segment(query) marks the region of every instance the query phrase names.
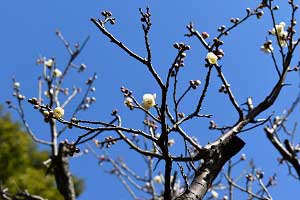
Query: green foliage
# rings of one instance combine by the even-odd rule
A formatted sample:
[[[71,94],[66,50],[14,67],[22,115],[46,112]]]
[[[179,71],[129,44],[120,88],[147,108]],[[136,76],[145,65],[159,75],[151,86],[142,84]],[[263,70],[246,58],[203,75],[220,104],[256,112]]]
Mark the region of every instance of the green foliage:
[[[0,182],[3,186],[8,188],[10,193],[14,193],[23,190],[27,190],[29,193],[41,196],[48,199],[62,200],[63,198],[56,188],[55,180],[52,175],[46,175],[46,168],[42,163],[49,158],[49,153],[46,151],[39,151],[27,133],[23,131],[18,123],[13,122],[8,114],[4,114],[0,106]],[[83,191],[83,180],[75,177],[74,178],[75,187],[77,196]]]

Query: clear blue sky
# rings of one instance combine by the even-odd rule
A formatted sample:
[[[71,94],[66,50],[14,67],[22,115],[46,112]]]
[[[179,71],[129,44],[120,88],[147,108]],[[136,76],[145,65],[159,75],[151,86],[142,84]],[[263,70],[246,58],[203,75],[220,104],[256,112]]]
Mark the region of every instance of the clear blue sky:
[[[1,25],[0,40],[1,77],[0,82],[0,100],[2,104],[7,99],[11,98],[11,77],[15,76],[19,81],[26,97],[37,96],[37,77],[42,69],[34,63],[39,56],[56,57],[58,65],[64,66],[67,61],[67,53],[63,46],[54,33],[56,29],[60,29],[64,35],[71,43],[81,42],[88,36],[92,37],[76,63],[84,62],[88,66],[87,71],[84,75],[79,76],[75,74],[68,81],[69,86],[76,85],[84,85],[84,79],[96,72],[99,78],[96,83],[97,90],[95,94],[97,101],[88,112],[80,115],[85,118],[107,120],[112,109],[118,108],[123,116],[125,125],[141,128],[142,114],[129,112],[123,105],[123,98],[119,88],[123,85],[134,91],[135,96],[141,98],[144,93],[158,93],[158,87],[154,83],[144,66],[126,55],[106,39],[90,21],[90,17],[99,17],[102,10],[110,10],[117,19],[116,25],[108,27],[114,34],[135,51],[145,56],[145,52],[138,8],[144,8],[148,5],[151,9],[153,26],[150,35],[154,65],[163,78],[176,53],[172,47],[172,43],[183,41],[192,46],[191,50],[187,53],[186,66],[179,82],[181,91],[188,85],[188,81],[192,79],[199,79],[204,82],[204,59],[207,52],[202,48],[196,39],[183,37],[187,31],[185,27],[190,21],[194,22],[196,29],[209,32],[211,36],[215,36],[217,27],[224,24],[228,26],[230,17],[242,17],[245,13],[245,8],[254,6],[259,2],[247,0],[243,1],[235,0],[222,1],[218,0],[202,1],[164,1],[124,0],[120,1],[112,0],[91,0],[87,1],[71,0],[59,1],[61,0],[45,1],[30,0],[24,1],[11,0],[2,2],[0,8],[0,21]],[[220,63],[224,66],[224,72],[239,102],[243,104],[248,96],[252,96],[254,103],[262,100],[271,89],[276,80],[277,76],[270,57],[266,55],[259,50],[271,26],[268,13],[261,20],[251,19],[234,31],[225,39],[224,51],[226,55]],[[278,154],[265,138],[262,127],[241,135],[246,142],[246,147],[241,151],[246,153],[248,158],[253,158],[258,166],[266,171],[266,175],[279,174],[279,185],[271,190],[275,200],[295,199],[293,194],[299,191],[299,182],[287,176],[286,168],[278,165],[276,159]],[[71,159],[72,172],[86,180],[86,188],[79,200],[114,199],[130,199],[129,195],[116,178],[106,174],[98,167],[97,162],[90,154],[82,157]],[[214,115],[214,120],[221,125],[229,125],[234,122],[236,116],[231,105],[225,96],[217,92],[221,84],[214,72],[210,90],[203,111]],[[274,111],[279,115],[283,109],[289,105],[297,93],[297,74],[291,74],[286,82],[295,84],[285,89],[282,93],[277,103],[260,117],[265,117]],[[208,131],[208,119],[189,124],[187,130],[197,136],[204,143],[217,137],[220,133]],[[28,120],[34,131],[42,138],[47,138],[47,127],[31,106],[27,105],[26,109]],[[138,166],[141,160],[133,156],[133,152],[122,146],[115,146],[110,151],[112,156],[121,156],[138,170],[142,172],[143,166]],[[194,91],[187,99],[183,107],[185,111],[190,111],[198,92]],[[278,22],[289,20],[287,5],[280,5],[282,9],[278,13]],[[64,138],[73,138],[80,134],[80,130],[73,130],[65,134]],[[67,106],[66,113],[73,108]],[[15,114],[13,119],[18,119]]]

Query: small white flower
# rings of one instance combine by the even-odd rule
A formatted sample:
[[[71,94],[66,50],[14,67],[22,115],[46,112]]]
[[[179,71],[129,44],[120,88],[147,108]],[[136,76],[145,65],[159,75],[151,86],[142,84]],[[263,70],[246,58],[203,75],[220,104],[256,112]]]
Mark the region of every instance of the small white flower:
[[[287,31],[284,30],[286,24],[283,22],[279,23],[281,24],[275,25],[275,28],[272,28],[270,32],[272,35],[276,35],[277,33],[279,40],[279,45],[282,47],[287,47],[287,44],[286,39],[288,34]]]
[[[50,96],[49,91],[44,91],[44,95],[49,98],[50,98]]]
[[[272,45],[272,43],[266,43],[260,47],[260,51],[261,50],[266,53],[271,53],[275,50],[274,49]]]
[[[129,97],[127,97],[126,99],[125,97],[124,103],[127,107],[131,108],[132,107],[133,99]]]
[[[217,64],[218,57],[212,52],[209,52],[206,57],[206,58],[210,64]]]
[[[151,184],[148,182],[146,182],[144,187],[145,187],[146,190],[149,191],[151,190]]]
[[[44,95],[49,98],[51,98],[49,97],[53,94],[53,90],[51,87],[49,91],[47,90],[44,91]]]
[[[156,147],[152,149],[151,152],[156,153],[158,153],[158,151]]]
[[[170,178],[170,182],[173,183],[174,179],[174,176],[171,176]]]
[[[170,139],[168,142],[168,146],[171,147],[175,142],[175,140],[174,139]]]
[[[269,53],[273,52],[273,47],[271,46],[267,48],[266,48],[263,46],[261,46],[261,50],[266,53],[268,54]]]
[[[223,200],[228,200],[228,196],[226,194],[223,198]]]
[[[153,180],[155,183],[160,184],[163,182],[162,179],[163,178],[159,175],[158,175],[154,177]]]
[[[25,98],[25,96],[21,94],[20,94],[16,97],[20,100],[24,100]]]
[[[13,87],[14,85],[15,90],[16,89],[20,87],[20,83],[18,82],[14,82]]]
[[[48,118],[46,117],[48,117],[50,113],[46,110],[44,111],[43,112],[44,117]]]
[[[283,36],[279,38],[279,43],[281,47],[287,47],[287,43],[285,39],[286,37],[287,36]]]
[[[156,94],[144,94],[143,97],[143,103],[142,101],[143,105],[143,108],[147,110],[156,105],[156,101],[155,103],[156,98]]]
[[[64,109],[60,107],[56,107],[53,111],[54,116],[59,119],[60,117],[61,119],[64,115]]]
[[[247,156],[246,158],[246,154],[243,153],[241,156],[240,160],[246,160]]]
[[[280,35],[284,32],[284,28],[286,24],[284,23],[286,22],[280,22],[280,24],[274,26],[276,27],[272,29],[271,32],[272,35],[276,35],[276,30],[279,35]]]
[[[53,71],[53,75],[56,77],[60,77],[62,74],[62,72],[58,69],[57,68]]]
[[[212,198],[217,199],[219,195],[215,190],[212,190],[211,193]]]
[[[44,62],[45,66],[49,68],[53,67],[54,64],[54,60],[53,59],[49,59]]]
[[[83,153],[85,154],[89,153],[89,150],[88,149],[84,149]]]

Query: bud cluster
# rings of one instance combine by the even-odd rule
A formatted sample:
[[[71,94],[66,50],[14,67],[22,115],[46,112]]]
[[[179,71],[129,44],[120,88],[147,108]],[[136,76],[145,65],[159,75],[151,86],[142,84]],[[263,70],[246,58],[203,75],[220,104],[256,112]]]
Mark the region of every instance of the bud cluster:
[[[83,102],[81,106],[81,109],[85,110],[89,108],[90,106],[91,105],[96,102],[96,98],[94,97],[86,97]]]
[[[113,145],[116,144],[116,140],[111,136],[109,136],[105,138],[106,148],[110,148],[112,144]]]
[[[221,86],[218,91],[221,93],[227,94],[228,92],[225,85],[221,85]],[[229,83],[227,86],[228,87],[230,87]]]
[[[126,89],[123,85],[121,88],[121,92],[123,93],[124,97],[130,97],[132,95],[132,91],[130,91],[127,87]]]
[[[231,17],[230,22],[234,24],[238,24],[240,21],[240,19],[238,18],[232,18]]]
[[[140,21],[144,23],[148,26],[145,26],[143,25],[144,30],[149,30],[150,25],[151,27],[151,21],[150,19],[151,15],[150,10],[147,6],[146,11],[147,12],[143,12],[142,9],[139,9],[141,16],[140,20],[142,20]]]
[[[105,19],[101,22],[104,24],[108,22],[113,25],[116,23],[116,19],[113,17],[112,16],[112,12],[110,11],[105,10],[101,12],[101,15],[104,16]]]
[[[185,64],[184,65],[184,60],[186,56],[186,55],[185,51],[190,50],[191,47],[190,46],[183,43],[184,42],[177,43],[177,42],[173,44],[173,47],[178,50],[178,60],[177,58],[175,65],[174,63],[175,70],[179,71],[179,67],[183,67]]]
[[[68,140],[64,140],[66,141],[62,141],[61,144],[64,145],[65,149],[66,147],[66,151],[65,151],[69,156],[73,156],[75,153],[79,153],[80,151],[80,149],[74,145],[74,142],[70,143],[69,144]]]
[[[20,93],[20,85],[22,85],[18,82],[16,82],[16,81],[13,77],[13,87],[14,91],[13,96],[15,96],[19,101],[20,99],[20,101],[25,99],[25,96]]]
[[[190,80],[190,86],[194,89],[196,89],[201,83],[201,81],[199,80]]]
[[[89,78],[85,83],[88,85],[90,85],[98,78],[97,75],[93,75],[95,76]]]

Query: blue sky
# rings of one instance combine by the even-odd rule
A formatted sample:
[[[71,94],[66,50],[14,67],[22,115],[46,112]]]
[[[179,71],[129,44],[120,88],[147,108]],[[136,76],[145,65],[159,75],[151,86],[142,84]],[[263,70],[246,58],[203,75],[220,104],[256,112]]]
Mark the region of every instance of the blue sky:
[[[55,30],[59,29],[70,43],[83,42],[86,37],[91,36],[88,44],[76,62],[77,64],[84,63],[88,66],[87,71],[84,75],[73,74],[67,81],[69,86],[76,85],[84,87],[84,81],[96,71],[99,77],[96,83],[96,93],[97,103],[91,106],[90,110],[80,115],[82,118],[108,120],[112,109],[119,108],[125,125],[141,128],[142,114],[128,111],[123,104],[123,98],[119,88],[123,85],[134,91],[135,96],[140,99],[144,93],[158,93],[158,86],[154,84],[146,68],[136,61],[129,57],[105,38],[90,21],[90,17],[99,17],[102,10],[110,10],[116,18],[117,24],[107,28],[132,49],[141,55],[145,55],[143,36],[138,8],[150,7],[152,15],[152,29],[150,35],[154,65],[162,77],[166,77],[166,73],[176,53],[171,44],[182,41],[192,46],[191,50],[187,52],[186,65],[179,81],[179,91],[183,91],[190,79],[200,79],[203,83],[205,73],[204,62],[206,52],[195,38],[183,37],[187,33],[186,26],[191,20],[199,32],[206,31],[213,37],[216,33],[217,26],[230,24],[229,19],[233,17],[243,17],[247,7],[253,7],[259,2],[247,0],[243,1],[234,0],[222,1],[218,0],[204,1],[181,1],[177,0],[160,2],[156,1],[130,0],[92,0],[86,1],[72,0],[58,1],[60,0],[46,1],[29,0],[25,1],[10,0],[2,3],[0,9],[0,21],[1,25],[0,40],[1,75],[0,84],[0,100],[2,104],[7,99],[11,99],[11,77],[14,76],[19,81],[26,97],[32,97],[37,95],[37,77],[41,71],[41,67],[34,65],[38,56],[55,57],[59,66],[64,66],[67,61],[67,52],[55,34]],[[272,85],[278,80],[270,57],[259,50],[271,26],[267,12],[261,20],[253,18],[241,26],[224,39],[225,44],[223,48],[226,55],[221,62],[225,74],[237,99],[241,103],[245,102],[248,96],[252,96],[254,103],[262,100],[271,89]],[[292,199],[299,186],[299,182],[287,176],[286,168],[278,165],[276,161],[278,154],[265,138],[262,127],[240,135],[246,141],[246,145],[242,152],[246,153],[249,158],[253,158],[258,166],[265,170],[267,175],[271,175],[275,172],[279,174],[279,185],[271,191],[275,199]],[[130,199],[129,195],[116,178],[106,174],[99,167],[96,160],[90,154],[80,157],[71,159],[72,172],[86,180],[86,190],[79,199]],[[221,125],[231,125],[237,117],[228,99],[217,91],[221,84],[214,71],[211,86],[203,111],[214,115],[214,120]],[[286,82],[294,84],[285,88],[274,106],[259,117],[265,117],[274,112],[279,115],[283,109],[287,107],[296,96],[298,79],[296,74],[290,74]],[[208,131],[208,120],[202,120],[187,124],[185,128],[205,143],[217,137],[220,133]],[[47,138],[47,126],[35,111],[28,104],[25,109],[27,113],[28,121],[37,135],[43,138]],[[108,151],[113,156],[121,156],[138,171],[142,171],[144,166],[137,165],[140,161],[125,145],[115,146]],[[188,96],[182,107],[185,112],[191,111],[195,98],[200,90],[196,90]],[[277,16],[278,22],[289,20],[288,7],[283,4]],[[65,138],[74,138],[81,133],[78,129],[66,133]],[[299,54],[297,54],[293,63],[295,66]],[[19,119],[14,114],[14,119]]]

